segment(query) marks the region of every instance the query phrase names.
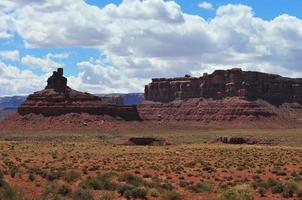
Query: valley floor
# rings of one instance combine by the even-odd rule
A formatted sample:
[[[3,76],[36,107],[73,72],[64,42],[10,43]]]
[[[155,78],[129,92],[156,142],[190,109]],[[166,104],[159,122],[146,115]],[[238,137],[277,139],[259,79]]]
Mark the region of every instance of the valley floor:
[[[0,199],[93,199],[97,200],[108,199],[125,199],[138,198],[175,200],[180,199],[221,199],[225,200],[238,199],[302,199],[302,129],[245,129],[232,130],[171,127],[159,128],[145,128],[137,127],[125,130],[119,129],[104,130],[31,132],[6,132],[0,134],[0,168],[1,172],[0,185]],[[279,144],[270,146],[260,145],[232,145],[213,143],[213,140],[220,136],[258,136],[277,139]],[[165,138],[174,144],[169,146],[131,146],[121,145],[125,139],[132,136],[148,136]]]

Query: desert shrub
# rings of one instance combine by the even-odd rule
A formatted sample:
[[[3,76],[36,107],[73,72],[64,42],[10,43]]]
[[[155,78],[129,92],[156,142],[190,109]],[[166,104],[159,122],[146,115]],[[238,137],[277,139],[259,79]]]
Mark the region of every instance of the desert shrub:
[[[71,196],[73,196],[73,200],[95,200],[93,196],[89,190],[80,189],[76,191],[75,191],[73,195]]]
[[[266,186],[269,188],[271,188],[279,184],[278,181],[277,181],[273,179],[269,178],[266,183]]]
[[[291,180],[289,181],[287,181],[282,184],[283,188],[282,195],[284,198],[288,198],[293,197],[293,196],[296,191],[298,187],[297,183]]]
[[[68,182],[72,182],[78,180],[80,177],[80,173],[75,171],[72,171],[68,172],[65,176],[65,180]]]
[[[136,186],[142,186],[146,185],[146,181],[142,178],[134,174],[130,173],[125,173],[125,174],[121,176],[118,180],[121,181],[123,181],[129,184]]]
[[[5,186],[1,188],[0,193],[0,199],[9,200],[25,200],[24,194],[15,188],[11,187],[13,186],[6,185]]]
[[[184,180],[179,180],[179,186],[182,187],[188,187],[189,185],[189,183]]]
[[[23,193],[21,192],[17,189],[9,185],[4,179],[2,173],[0,176],[0,199],[9,200],[24,200],[26,199]]]
[[[260,187],[257,191],[261,197],[264,197],[266,193],[266,188],[262,187]]]
[[[137,188],[133,188],[131,191],[131,196],[135,199],[139,198],[140,199],[146,199],[147,195],[147,191],[146,188],[142,187],[135,187]]]
[[[48,173],[47,174],[46,178],[50,181],[54,180],[59,179],[63,176],[64,176],[64,172],[60,170],[52,170]]]
[[[222,200],[253,200],[253,195],[250,190],[248,186],[244,185],[240,186],[238,186],[236,187],[230,188],[224,191],[221,197]]]
[[[165,200],[179,200],[183,199],[183,198],[180,192],[176,190],[173,190],[169,191],[164,191],[164,192],[162,196]]]
[[[120,185],[119,185],[118,189],[118,193],[123,196],[125,196],[125,193],[130,193],[128,192],[134,188],[135,187],[127,184],[122,184]]]
[[[156,189],[155,188],[151,188],[149,191],[151,197],[159,197],[160,196],[160,192]]]
[[[166,181],[164,182],[159,185],[160,187],[161,188],[166,190],[170,190],[170,191],[174,189],[174,186],[170,183]]]
[[[112,192],[104,192],[100,195],[99,200],[113,200],[117,199],[116,193]]]
[[[297,197],[301,199],[302,199],[302,184],[300,184],[297,188],[296,193]]]
[[[283,191],[283,187],[281,183],[277,183],[277,184],[271,187],[272,193],[274,194],[278,193],[282,193]]]
[[[41,196],[41,199],[55,199],[53,200],[61,199],[65,199],[63,198],[71,194],[71,188],[69,186],[61,184],[55,183],[48,185],[45,189]]]
[[[85,189],[90,189],[99,190],[103,189],[104,190],[114,190],[116,189],[118,185],[111,180],[114,175],[107,173],[109,174],[99,175],[96,177],[89,177],[84,181],[81,183],[80,184],[81,187]]]
[[[193,191],[196,192],[212,192],[214,191],[214,187],[212,183],[206,182],[201,182],[199,183],[194,185],[190,185],[188,188]]]
[[[35,179],[35,175],[33,173],[29,173],[28,179],[31,181],[34,181]]]

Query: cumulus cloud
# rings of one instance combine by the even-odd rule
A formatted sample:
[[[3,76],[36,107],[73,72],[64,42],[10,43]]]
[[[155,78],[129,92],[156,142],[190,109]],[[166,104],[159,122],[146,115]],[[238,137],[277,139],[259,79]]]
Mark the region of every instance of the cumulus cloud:
[[[205,1],[200,3],[199,2],[198,7],[204,9],[209,10],[213,9],[213,5],[210,3]]]
[[[0,60],[0,96],[16,95],[25,95],[41,89],[42,89],[43,85],[43,83],[45,80],[47,75],[38,76],[31,71],[29,70],[21,70],[18,68],[14,66],[7,65]]]
[[[14,61],[18,61],[20,56],[19,53],[19,51],[18,50],[15,50],[11,51],[0,51],[0,56],[4,59]]]
[[[54,70],[57,68],[62,68],[64,65],[61,63],[56,62],[51,59],[54,55],[52,54],[47,54],[45,57],[41,58],[29,55],[22,57],[21,62],[23,64],[27,66],[28,68],[33,69],[39,69],[46,73]]]
[[[99,49],[105,59],[101,61],[84,61],[78,64],[79,76],[70,77],[74,83],[94,91],[99,89],[100,93],[104,91],[135,91],[139,88],[143,88],[143,84],[152,77],[163,77],[182,76],[186,74],[199,75],[206,71],[210,72],[218,68],[241,67],[245,69],[276,73],[288,76],[298,76],[302,71],[301,65],[302,49],[302,20],[285,14],[270,20],[265,20],[255,16],[251,7],[243,5],[224,5],[218,8],[214,17],[208,21],[200,16],[184,13],[179,5],[173,1],[153,0],[144,1],[138,0],[125,0],[118,4],[110,4],[102,8],[90,5],[83,1],[66,0],[46,1],[29,1],[25,5],[24,1],[14,1],[14,5],[8,5],[8,1],[3,0],[7,4],[5,10],[12,6],[10,13],[4,12],[5,20],[0,19],[0,23],[7,24],[9,20],[13,26],[8,30],[7,28],[0,30],[8,33],[12,31],[18,33],[23,39],[27,47],[89,47]],[[58,67],[63,65],[54,61],[55,56],[49,55],[42,58],[27,56],[21,60],[23,64],[41,67],[46,73],[49,66]],[[202,7],[210,8],[209,4]]]
[[[100,60],[96,60],[92,58],[88,61],[85,61],[77,63],[77,67],[79,71],[79,75],[76,77],[69,77],[70,83],[74,88],[81,90],[86,90],[95,93],[119,93],[135,91],[142,91],[141,84],[147,83],[148,79],[138,78],[134,78],[129,81],[129,71],[123,67],[119,67],[109,66],[104,63]]]

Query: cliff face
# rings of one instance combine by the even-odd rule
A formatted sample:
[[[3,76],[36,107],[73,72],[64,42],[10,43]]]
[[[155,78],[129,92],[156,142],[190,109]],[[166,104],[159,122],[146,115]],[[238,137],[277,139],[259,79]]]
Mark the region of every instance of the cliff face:
[[[18,113],[21,115],[26,115],[32,113],[37,114],[41,114],[45,116],[55,116],[62,115],[70,113],[86,113],[94,115],[107,115],[120,118],[127,120],[138,120],[139,118],[137,111],[136,106],[125,106],[119,105],[109,104],[101,98],[88,93],[84,93],[74,90],[67,86],[67,79],[63,75],[63,69],[59,69],[48,79],[47,83],[48,83],[44,90],[37,92],[33,94],[29,95],[25,102],[24,101],[18,109]]]
[[[280,105],[286,102],[289,103],[295,102],[302,103],[302,79],[294,79],[282,77],[278,75],[269,74],[257,72],[243,71],[240,69],[231,69],[229,70],[217,70],[212,74],[205,74],[201,77],[197,78],[189,77],[166,79],[153,79],[151,83],[145,87],[145,99],[150,101],[165,102],[170,102],[176,100],[183,100],[193,98],[222,99],[228,97],[238,97],[249,100],[261,99],[275,105]]]

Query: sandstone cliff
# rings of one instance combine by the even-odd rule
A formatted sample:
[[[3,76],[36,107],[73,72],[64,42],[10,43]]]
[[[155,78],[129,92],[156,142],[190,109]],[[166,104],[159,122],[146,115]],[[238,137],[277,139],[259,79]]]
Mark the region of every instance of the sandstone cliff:
[[[183,100],[193,98],[222,99],[226,97],[238,97],[249,100],[261,99],[275,105],[280,105],[284,103],[291,103],[293,102],[302,103],[302,79],[295,79],[282,77],[278,75],[269,74],[257,72],[245,71],[235,68],[236,69],[224,70],[217,70],[212,74],[205,74],[201,77],[195,78],[187,76],[187,77],[167,79],[162,78],[160,79],[153,79],[151,83],[145,87],[145,100],[164,102],[170,102],[176,100]]]

